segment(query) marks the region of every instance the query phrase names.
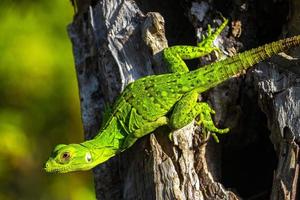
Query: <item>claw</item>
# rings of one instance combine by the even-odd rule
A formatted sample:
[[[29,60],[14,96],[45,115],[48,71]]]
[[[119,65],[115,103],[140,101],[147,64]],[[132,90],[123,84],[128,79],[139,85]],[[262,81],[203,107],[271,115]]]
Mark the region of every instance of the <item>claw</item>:
[[[212,136],[216,143],[219,143],[219,140],[216,134],[217,133],[212,133]]]
[[[216,134],[224,134],[228,132],[229,132],[229,128],[221,129],[217,128],[214,124],[211,114],[215,114],[215,111],[206,103],[204,103],[202,102],[199,108],[200,111],[199,116],[199,120],[196,121],[198,125],[202,125],[203,129],[203,132],[211,132],[212,136],[217,143],[219,142],[219,140]]]
[[[171,131],[168,135],[168,137],[171,142],[175,142],[173,140],[173,133]]]
[[[213,47],[213,42],[223,30],[226,26],[228,22],[229,21],[225,18],[223,18],[224,20],[222,24],[213,32],[211,27],[208,23],[207,30],[207,36],[202,35],[201,40],[201,42],[196,45],[200,47],[205,47],[211,49],[211,50],[215,50],[219,51],[219,49],[215,47]]]
[[[203,123],[203,127],[204,131],[203,130],[204,137],[207,137],[207,139],[209,138],[209,134],[206,136],[207,131],[208,132],[211,132],[211,134],[216,143],[219,143],[219,140],[217,136],[217,132],[219,134],[223,134],[228,133],[230,129],[228,128],[223,129],[219,129],[215,127],[216,129],[211,130],[211,128],[210,127],[206,127]]]
[[[208,108],[210,113],[212,114],[216,114],[215,110],[211,108],[211,107],[207,105]]]
[[[208,36],[208,37],[212,35],[212,31],[211,26],[212,25],[208,24],[208,29],[207,27],[208,34],[207,32]]]

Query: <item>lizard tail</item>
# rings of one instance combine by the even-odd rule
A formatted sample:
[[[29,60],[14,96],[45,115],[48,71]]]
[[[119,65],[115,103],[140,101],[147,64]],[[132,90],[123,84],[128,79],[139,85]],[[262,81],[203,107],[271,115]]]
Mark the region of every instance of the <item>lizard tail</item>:
[[[256,64],[274,55],[287,50],[292,47],[299,46],[300,44],[300,35],[284,39],[264,45],[260,47],[256,48],[237,54],[232,57],[207,65],[199,69],[194,71],[197,78],[201,79],[203,91],[215,86],[233,76],[238,74]]]

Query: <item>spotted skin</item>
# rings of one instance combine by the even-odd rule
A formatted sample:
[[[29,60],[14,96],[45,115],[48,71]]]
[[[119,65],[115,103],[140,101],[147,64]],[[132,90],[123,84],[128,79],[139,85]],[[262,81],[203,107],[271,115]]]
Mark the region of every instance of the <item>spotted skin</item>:
[[[206,91],[231,77],[240,73],[257,63],[270,57],[273,55],[300,44],[300,36],[289,38],[268,44],[236,55],[230,58],[210,64],[193,71],[189,71],[183,59],[194,59],[208,54],[217,49],[212,43],[226,26],[227,20],[222,24],[213,34],[210,28],[207,36],[196,46],[177,46],[166,48],[163,52],[164,59],[169,67],[171,73],[158,75],[147,76],[129,84],[124,90],[115,103],[110,113],[104,124],[96,137],[92,139],[79,144],[58,145],[54,150],[46,164],[45,169],[48,172],[55,172],[62,173],[81,170],[88,170],[127,149],[135,143],[137,139],[150,133],[160,126],[167,125],[173,129],[178,129],[188,124],[197,117],[198,123],[202,125],[204,132],[212,132],[216,141],[218,141],[216,133],[222,134],[228,132],[229,128],[221,129],[217,128],[214,124],[211,115],[216,113],[206,102],[198,102],[198,97],[199,93]],[[66,159],[64,155],[68,155]]]

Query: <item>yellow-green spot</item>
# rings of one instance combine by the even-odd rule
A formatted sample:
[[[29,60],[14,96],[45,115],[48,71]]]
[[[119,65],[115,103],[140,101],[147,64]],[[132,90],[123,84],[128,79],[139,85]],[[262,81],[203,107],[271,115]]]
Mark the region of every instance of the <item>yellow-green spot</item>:
[[[189,91],[189,88],[187,86],[183,86],[182,89],[183,92],[185,92]]]
[[[165,91],[162,91],[161,94],[164,98],[165,97],[169,94]]]

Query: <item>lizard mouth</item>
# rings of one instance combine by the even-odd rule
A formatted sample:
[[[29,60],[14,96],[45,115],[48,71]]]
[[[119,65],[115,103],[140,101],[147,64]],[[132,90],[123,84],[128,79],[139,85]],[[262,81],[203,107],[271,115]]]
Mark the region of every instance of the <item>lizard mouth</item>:
[[[46,172],[51,173],[65,173],[69,171],[67,167],[50,167],[49,164],[46,163],[44,169]]]
[[[53,159],[49,159],[46,163],[44,167],[44,170],[49,173],[64,173],[68,171],[68,167],[64,167],[60,165],[57,164]]]
[[[49,173],[59,173],[59,170],[57,169],[50,169],[45,167],[44,170]]]
[[[73,164],[72,166],[68,165],[63,165],[56,162],[52,159],[49,159],[46,163],[44,167],[44,170],[49,173],[65,173],[75,171],[84,170],[85,168],[82,167],[81,164]],[[91,169],[89,168],[91,167],[87,168],[86,169]]]

